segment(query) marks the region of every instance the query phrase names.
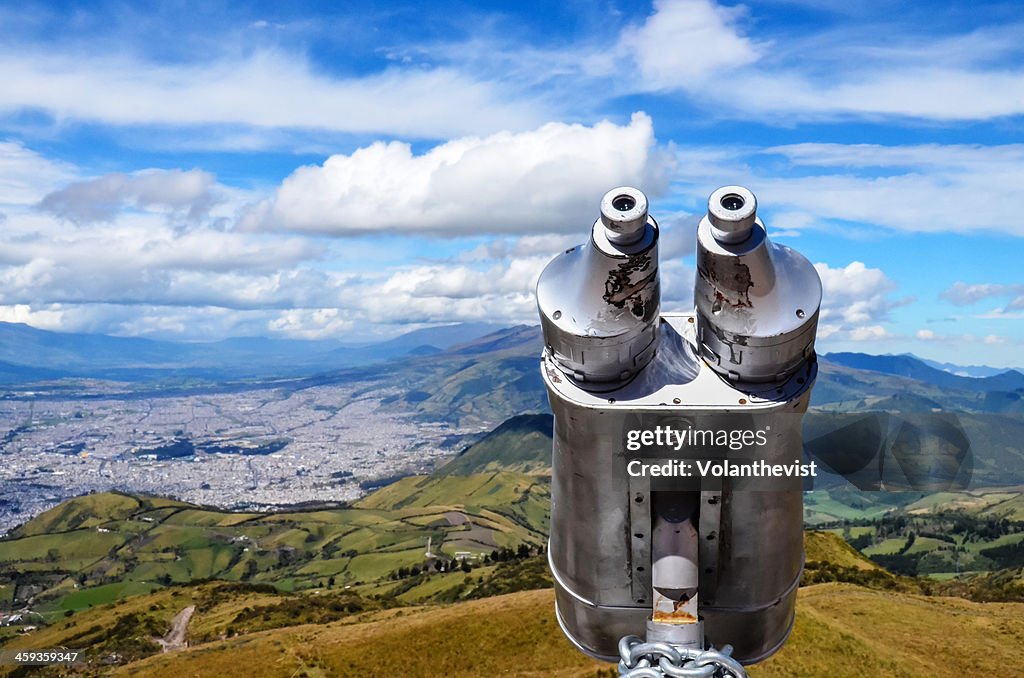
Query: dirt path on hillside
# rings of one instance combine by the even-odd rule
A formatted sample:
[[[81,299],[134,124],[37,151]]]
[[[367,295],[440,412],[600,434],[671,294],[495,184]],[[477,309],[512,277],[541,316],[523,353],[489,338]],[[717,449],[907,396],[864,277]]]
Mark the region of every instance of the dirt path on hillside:
[[[175,616],[172,621],[170,631],[162,638],[155,639],[163,648],[163,652],[168,652],[181,649],[188,646],[186,638],[188,625],[195,610],[195,606],[190,606],[185,608]]]

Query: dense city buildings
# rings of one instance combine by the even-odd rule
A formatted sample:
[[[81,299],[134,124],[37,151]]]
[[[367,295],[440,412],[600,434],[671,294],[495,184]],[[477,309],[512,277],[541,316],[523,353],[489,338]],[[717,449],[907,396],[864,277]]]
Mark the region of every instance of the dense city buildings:
[[[0,400],[0,534],[67,498],[93,491],[119,490],[164,495],[218,507],[259,509],[310,502],[352,501],[381,481],[433,468],[462,435],[475,432],[439,422],[424,422],[420,416],[395,404],[396,390],[377,383],[334,384],[300,389],[259,389],[237,392],[138,398],[120,391],[102,395],[102,384],[92,384],[91,392],[100,391],[99,397],[84,398],[74,395]]]

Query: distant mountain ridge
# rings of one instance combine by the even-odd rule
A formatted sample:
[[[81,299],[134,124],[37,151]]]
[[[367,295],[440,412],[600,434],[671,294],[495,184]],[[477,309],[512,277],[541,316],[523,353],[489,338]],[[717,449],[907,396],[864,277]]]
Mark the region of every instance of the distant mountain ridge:
[[[959,376],[976,377],[985,377],[997,375],[1012,369],[1019,371],[1024,372],[1024,368],[1019,367],[1003,368],[996,368],[983,365],[963,365],[947,362],[942,362],[919,357],[913,354],[909,354],[930,366]]]
[[[347,344],[334,339],[310,340],[258,337],[236,337],[210,342],[180,342],[134,337],[121,337],[99,334],[53,332],[18,323],[0,322],[0,383],[12,384],[72,377],[135,381],[153,380],[164,376],[181,377],[195,376],[214,380],[250,377],[312,375],[401,358],[429,358],[443,355],[446,360],[497,356],[535,359],[542,346],[539,327],[524,325],[503,328],[485,323],[464,323],[418,329],[385,341]],[[821,354],[822,363],[912,379],[940,387],[975,392],[1024,390],[1024,372],[1012,369],[1002,371],[982,366],[963,367],[924,360],[911,354],[877,355],[847,352]],[[964,376],[953,372],[958,369],[986,376]]]
[[[929,365],[919,358],[909,355],[873,355],[858,353],[840,352],[826,354],[822,356],[826,361],[852,368],[911,378],[945,388],[981,391],[1013,391],[1024,388],[1024,373],[1011,369],[988,377],[970,377],[957,375]]]
[[[70,377],[134,381],[156,380],[165,377],[196,377],[216,380],[249,377],[286,376],[317,373],[409,356],[439,353],[453,346],[493,332],[497,326],[482,323],[468,323],[419,329],[389,340],[373,343],[347,344],[337,340],[305,340],[261,337],[237,337],[211,342],[179,342],[98,334],[53,332],[18,323],[0,322],[0,383],[13,384]]]

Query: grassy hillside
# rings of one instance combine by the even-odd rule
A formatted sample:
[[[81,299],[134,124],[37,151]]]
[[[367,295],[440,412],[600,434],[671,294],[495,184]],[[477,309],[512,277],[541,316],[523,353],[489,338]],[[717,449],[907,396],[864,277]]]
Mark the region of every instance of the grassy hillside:
[[[549,491],[546,479],[514,473],[493,473],[480,475],[406,479],[351,507],[263,514],[240,514],[159,499],[108,493],[75,498],[37,517],[0,542],[0,609],[16,607],[31,599],[35,609],[54,619],[67,610],[80,610],[158,587],[206,579],[273,583],[283,590],[315,588],[330,580],[340,586],[379,579],[402,567],[423,564],[429,538],[433,555],[450,559],[458,551],[481,555],[526,543],[542,545],[547,530]]]
[[[882,570],[879,566],[863,555],[851,546],[838,535],[828,532],[809,530],[804,533],[804,545],[807,563],[826,562],[836,566],[865,571],[871,571]]]
[[[130,676],[231,676],[242,665],[249,676],[335,676],[342,675],[465,676],[496,675],[613,676],[612,670],[573,651],[554,622],[549,575],[543,558],[504,549],[500,559],[477,564],[470,573],[457,568],[388,576],[408,534],[445,528],[434,520],[469,531],[503,533],[497,521],[508,520],[507,507],[518,503],[547,507],[546,479],[518,474],[496,473],[404,479],[351,508],[265,515],[223,513],[176,502],[161,506],[159,501],[120,495],[93,495],[76,505],[59,507],[26,526],[10,545],[73,534],[131,536],[126,546],[139,558],[146,546],[173,539],[187,551],[167,563],[196,563],[218,535],[258,529],[265,535],[247,543],[259,553],[258,543],[294,544],[292,554],[350,538],[367,550],[347,556],[348,574],[337,573],[337,585],[289,592],[301,583],[326,580],[336,558],[322,557],[279,564],[256,572],[249,582],[165,586],[132,579],[130,567],[117,583],[61,589],[60,605],[41,629],[0,641],[11,649],[61,645],[88,648],[94,657],[119,659],[100,673]],[[861,555],[834,530],[806,533],[807,566],[795,634],[782,653],[752,672],[753,676],[881,675],[912,676],[982,675],[964,671],[991,671],[1001,662],[1019,662],[1024,635],[1024,604],[982,604],[912,594],[949,592],[985,597],[984,586],[999,593],[1008,581],[937,582],[894,576]],[[192,648],[161,655],[157,639],[168,637],[178,615],[191,607],[196,611],[185,626]],[[472,498],[468,504],[449,508],[436,503],[445,491]],[[83,557],[88,539],[75,539],[77,557]],[[422,547],[416,542],[410,556],[422,563]],[[39,534],[42,525],[65,531],[55,535]],[[361,580],[353,579],[353,564],[362,561]],[[462,544],[459,536],[446,535],[444,544]],[[114,530],[120,522],[145,531]],[[0,676],[29,675],[8,667]],[[936,648],[953,636],[955,649]],[[1008,575],[1023,583],[1021,572]]]
[[[159,498],[106,494],[91,495],[72,500],[35,518],[0,544],[0,609],[19,609],[26,601],[52,621],[68,610],[79,611],[173,584],[208,579],[269,583],[284,591],[350,586],[376,594],[394,594],[406,602],[430,598],[453,587],[438,581],[389,580],[392,573],[433,562],[426,553],[449,561],[458,551],[483,556],[523,544],[544,545],[550,516],[550,485],[547,476],[495,471],[465,476],[444,474],[406,478],[381,489],[349,507],[264,514],[231,513]],[[869,581],[856,573],[879,569],[861,553],[900,573],[926,574],[939,582],[962,572],[976,577],[999,568],[1018,568],[1018,550],[1024,551],[1024,526],[1003,519],[1019,506],[1019,495],[997,490],[905,501],[902,509],[881,503],[860,511],[860,521],[807,534],[808,581]],[[963,585],[983,599],[1016,599],[1021,584],[1015,575]],[[854,514],[858,510],[814,493],[807,496],[813,512],[824,510],[826,501]],[[950,507],[972,513],[942,512]]]
[[[549,474],[551,465],[553,417],[548,414],[528,414],[510,418],[473,445],[468,447],[438,471],[444,474],[463,475],[501,470]]]
[[[546,394],[540,374],[539,361],[542,345],[539,327],[518,326],[502,330],[449,349],[443,353],[403,360],[399,368],[394,364],[367,370],[365,375],[385,380],[405,393],[400,399],[431,421],[451,421],[463,426],[481,425],[492,427],[513,416],[527,412],[539,412],[548,410]]]
[[[524,592],[448,605],[354,611],[332,621],[248,632],[219,639],[217,621],[246,610],[279,605],[281,596],[241,592],[237,600],[218,599],[206,586],[175,597],[167,591],[110,609],[87,612],[75,623],[110,628],[128,614],[153,617],[153,625],[168,624],[171,617],[189,604],[198,606],[188,631],[210,639],[173,653],[157,654],[110,670],[112,675],[144,678],[216,677],[246,674],[254,677],[399,675],[404,676],[614,676],[613,667],[585,658],[564,639],[553,616],[553,593],[548,589]],[[750,670],[752,678],[814,677],[857,678],[866,675],[949,678],[990,675],[1010,675],[1024,664],[1024,604],[981,604],[950,598],[935,598],[870,590],[843,584],[822,584],[800,589],[795,630],[782,652]]]

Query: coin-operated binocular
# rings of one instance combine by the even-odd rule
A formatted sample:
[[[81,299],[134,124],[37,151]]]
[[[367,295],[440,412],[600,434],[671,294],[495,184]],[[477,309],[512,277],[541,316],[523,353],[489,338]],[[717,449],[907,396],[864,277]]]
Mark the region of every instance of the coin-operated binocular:
[[[808,403],[817,368],[814,345],[822,288],[814,267],[799,253],[770,241],[750,190],[732,185],[714,191],[697,233],[695,308],[691,314],[660,314],[659,231],[643,192],[626,186],[606,193],[588,242],[559,254],[543,271],[536,290],[545,344],[541,367],[554,416],[550,566],[555,580],[557,619],[568,638],[586,654],[613,662],[620,658],[620,639],[631,634],[690,650],[733,645],[733,657],[744,664],[760,661],[780,648],[792,628],[796,593],[803,564],[802,480],[796,476],[750,478],[801,466],[800,419]]]

